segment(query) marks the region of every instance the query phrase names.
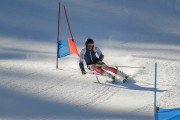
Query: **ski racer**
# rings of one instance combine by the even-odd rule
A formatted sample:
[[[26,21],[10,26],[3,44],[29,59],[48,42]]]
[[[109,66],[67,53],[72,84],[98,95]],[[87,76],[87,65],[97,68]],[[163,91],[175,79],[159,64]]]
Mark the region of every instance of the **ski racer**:
[[[107,66],[103,61],[104,57],[104,56],[101,51],[98,47],[94,46],[94,42],[93,39],[89,38],[85,41],[85,48],[82,49],[80,53],[80,59],[79,64],[82,74],[85,75],[86,73],[83,62],[84,62],[85,59],[85,61],[88,69],[92,71],[95,71],[101,75],[106,76],[112,79],[112,83],[116,82],[115,81],[115,75],[119,75],[119,77],[121,77],[124,83],[128,77],[129,76],[119,70],[112,67]]]

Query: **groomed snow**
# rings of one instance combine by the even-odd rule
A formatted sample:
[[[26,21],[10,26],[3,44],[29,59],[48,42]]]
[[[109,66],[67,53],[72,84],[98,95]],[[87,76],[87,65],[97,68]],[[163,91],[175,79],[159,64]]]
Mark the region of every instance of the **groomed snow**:
[[[158,105],[165,108],[178,107],[180,106],[180,99],[179,95],[180,85],[180,46],[176,45],[151,44],[125,43],[118,42],[110,45],[102,45],[100,47],[105,55],[105,63],[111,65],[142,66],[146,69],[125,68],[118,68],[131,75],[132,79],[127,84],[123,84],[119,81],[116,85],[106,84],[107,78],[98,76],[101,84],[97,83],[96,76],[93,74],[81,75],[78,64],[78,57],[74,55],[59,59],[59,69],[55,69],[56,53],[56,44],[41,42],[20,40],[9,38],[0,38],[0,119],[5,120],[32,120],[56,120],[73,119],[82,120],[86,119],[107,120],[153,120],[153,114],[154,68],[154,63],[158,62]],[[79,46],[77,47],[80,49],[83,47]]]

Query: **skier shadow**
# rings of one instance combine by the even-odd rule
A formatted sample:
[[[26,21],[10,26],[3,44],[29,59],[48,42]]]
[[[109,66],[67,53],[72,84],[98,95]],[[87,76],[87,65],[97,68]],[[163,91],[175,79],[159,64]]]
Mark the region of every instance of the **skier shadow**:
[[[123,83],[119,80],[116,81],[115,84],[110,83],[110,81],[106,81],[105,83],[97,82],[93,82],[95,83],[108,86],[111,87],[121,88],[126,89],[136,90],[143,91],[154,91],[154,87],[146,87],[138,85],[137,85],[135,80],[131,78],[132,79],[130,79],[125,83]],[[161,90],[157,88],[157,92],[164,92],[168,90]]]
[[[146,87],[138,85],[137,85],[135,80],[133,79],[128,80],[130,81],[126,81],[128,82],[124,84],[122,83],[119,84],[123,86],[127,88],[126,89],[138,90],[143,91],[154,91],[155,90],[154,87],[147,87],[149,86]],[[157,88],[157,92],[164,92],[168,90],[161,90]],[[119,80],[118,82],[120,82]]]

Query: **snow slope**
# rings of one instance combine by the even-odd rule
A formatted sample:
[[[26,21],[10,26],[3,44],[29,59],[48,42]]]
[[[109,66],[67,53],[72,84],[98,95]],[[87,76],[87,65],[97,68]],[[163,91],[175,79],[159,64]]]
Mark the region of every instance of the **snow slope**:
[[[39,18],[29,22],[29,16],[19,20],[22,16],[20,11],[20,18],[15,14],[8,11],[8,16],[4,15],[0,22],[1,32],[2,36],[12,35],[9,37],[0,37],[0,120],[82,120],[86,119],[93,120],[153,120],[153,114],[154,68],[154,63],[158,62],[158,90],[157,97],[159,106],[167,108],[176,107],[180,107],[180,98],[179,94],[180,88],[180,46],[179,42],[180,36],[179,32],[180,4],[180,0],[148,0],[150,1],[139,0],[133,1],[121,0],[118,4],[114,1],[110,4],[106,4],[105,0],[101,0],[88,1],[81,0],[77,1],[63,1],[73,7],[68,7],[69,16],[77,16],[71,18],[73,30],[77,36],[77,43],[82,43],[82,39],[87,37],[93,37],[96,41],[96,45],[100,47],[105,55],[105,63],[111,65],[142,66],[146,69],[124,68],[118,68],[131,75],[132,79],[126,84],[122,84],[120,81],[115,85],[106,84],[107,78],[98,75],[99,84],[94,74],[81,75],[78,64],[78,57],[74,55],[63,58],[59,60],[59,69],[55,69],[56,53],[56,42],[51,43],[53,39],[49,40],[50,42],[34,39],[25,39],[29,36],[32,38],[40,38],[37,34],[42,35],[42,39],[45,37],[49,38],[44,34],[40,34],[38,30],[43,30],[46,34],[51,31],[50,35],[55,34],[53,27],[49,29],[50,26],[43,26],[47,23],[50,24],[49,19],[45,19],[42,16],[33,16]],[[46,22],[39,25],[40,17]],[[24,39],[16,39],[10,37],[15,36]],[[83,44],[78,45],[79,51],[83,46]],[[18,14],[16,10],[8,8]],[[32,29],[28,28],[31,22]],[[7,10],[0,10],[2,12]]]
[[[158,105],[165,107],[180,107],[180,97],[178,96],[180,87],[180,53],[180,48],[177,44],[172,46],[168,45],[142,44],[118,43],[121,47],[117,47],[116,44],[102,48],[105,55],[105,60],[106,64],[117,65],[144,66],[147,69],[119,68],[123,71],[133,76],[132,78],[127,84],[123,84],[119,81],[116,86],[105,83],[109,79],[99,76],[98,77],[101,83],[102,84],[97,83],[96,76],[92,74],[88,74],[84,76],[81,75],[78,65],[78,57],[73,55],[73,56],[66,57],[59,60],[59,69],[55,69],[55,61],[56,55],[55,44],[36,42],[12,39],[1,38],[0,47],[0,119],[6,120],[27,119],[51,120],[60,119],[99,119],[136,120],[153,120],[153,103],[154,63],[158,61]]]

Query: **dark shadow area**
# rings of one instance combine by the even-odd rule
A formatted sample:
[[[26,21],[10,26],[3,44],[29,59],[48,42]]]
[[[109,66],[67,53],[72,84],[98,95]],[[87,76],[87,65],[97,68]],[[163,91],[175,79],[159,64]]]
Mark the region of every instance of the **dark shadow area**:
[[[179,8],[178,4],[175,5],[173,1],[169,2],[162,0],[156,0],[146,1],[142,0],[134,1],[121,0],[121,1],[114,0],[110,1],[106,0],[92,1],[75,1],[77,2],[62,0],[62,3],[66,5],[72,29],[77,42],[80,42],[88,37],[91,37],[100,40],[105,40],[109,39],[114,40],[122,40],[125,42],[135,42],[157,43],[176,44],[180,44],[180,35],[172,30],[179,31],[179,22],[177,14],[179,13],[175,8]],[[0,7],[0,28],[0,36],[34,40],[45,41],[53,42],[56,38],[57,30],[57,6],[58,0],[37,0],[18,0],[14,1],[10,0],[6,0],[1,2]],[[62,10],[61,29],[61,38],[66,37],[70,35],[68,30],[63,11]]]
[[[152,116],[143,114],[144,115],[133,114],[129,115],[125,110],[114,112],[109,112],[100,110],[92,109],[88,109],[73,105],[70,104],[66,104],[65,101],[63,103],[62,101],[56,102],[35,97],[27,95],[27,94],[19,92],[2,87],[0,87],[0,117],[5,119],[8,118],[15,119],[36,118],[47,118],[66,119],[88,119],[86,118],[93,119],[101,119],[105,118],[110,119],[121,119],[126,118],[126,120],[132,120],[135,118],[139,118],[139,120],[145,120],[143,119],[149,120],[152,118],[150,117]]]
[[[5,47],[1,47],[0,50],[1,50],[9,52],[14,51],[12,52],[17,52],[30,53],[36,53],[49,54],[53,54],[56,52],[50,52],[40,51],[34,50],[30,50],[19,48],[13,48]],[[44,50],[45,50],[45,49],[44,48]]]
[[[26,59],[27,57],[27,55],[26,54],[18,53],[0,53],[0,59]]]
[[[136,90],[143,91],[150,91],[154,92],[154,88],[152,87],[144,87],[137,85],[135,80],[131,79],[129,79],[126,83],[122,83],[122,82],[118,80],[114,83],[116,84],[109,83],[112,81],[106,81],[106,83],[96,82],[94,82],[94,83],[102,85],[106,85],[107,86],[119,88],[126,89]],[[161,90],[157,89],[157,92],[164,92],[168,90]]]
[[[0,50],[4,51],[5,52],[1,52],[0,55],[0,59],[25,59],[28,57],[26,56],[32,54],[41,58],[45,58],[46,57],[55,55],[55,52],[49,52],[41,51],[33,50],[29,50],[18,48],[13,48],[1,47]]]
[[[124,84],[119,82],[119,80],[117,84],[119,83],[121,85],[127,88],[128,89],[135,90],[146,91],[150,91],[154,92],[154,87],[144,87],[137,85],[135,80],[131,79],[127,81],[128,82]],[[157,89],[157,92],[164,92],[168,90],[161,90]]]

